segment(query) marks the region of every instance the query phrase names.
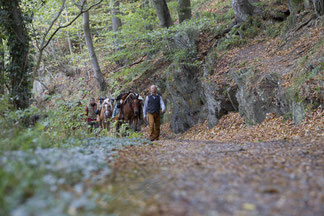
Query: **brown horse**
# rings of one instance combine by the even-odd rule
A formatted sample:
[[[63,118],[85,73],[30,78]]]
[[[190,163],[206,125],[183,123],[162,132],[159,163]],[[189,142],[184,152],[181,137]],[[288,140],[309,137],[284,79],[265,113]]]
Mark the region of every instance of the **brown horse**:
[[[113,108],[113,104],[111,99],[108,98],[104,100],[101,106],[99,116],[99,125],[100,125],[102,129],[106,129],[109,130],[109,127],[110,121],[109,121],[112,116]]]
[[[129,123],[129,124],[135,132],[138,131],[139,131],[139,121],[141,117],[142,108],[141,104],[141,100],[139,99],[139,95],[134,93],[130,93],[123,99],[123,103],[121,109],[122,115],[121,120],[125,121],[125,122]]]

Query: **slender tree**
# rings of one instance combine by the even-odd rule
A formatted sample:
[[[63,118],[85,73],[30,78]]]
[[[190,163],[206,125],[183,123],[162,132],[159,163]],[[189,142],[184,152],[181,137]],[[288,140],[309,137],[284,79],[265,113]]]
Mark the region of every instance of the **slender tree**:
[[[4,82],[5,78],[4,73],[5,75],[5,69],[4,54],[4,50],[3,39],[0,31],[0,95],[3,95],[5,91],[5,84]]]
[[[87,12],[93,8],[94,7],[100,4],[103,0],[99,0],[88,7],[84,7],[87,5],[85,5],[86,1],[84,0],[82,2],[79,6],[73,1],[75,5],[77,5],[79,9],[79,11],[77,15],[71,20],[67,23],[63,25],[59,25],[55,30],[54,29],[50,35],[50,33],[59,17],[60,17],[64,9],[66,0],[63,0],[60,8],[53,19],[43,35],[41,40],[39,43],[36,39],[37,45],[37,49],[38,47],[39,52],[36,65],[34,69],[34,75],[36,76],[38,70],[40,66],[41,61],[44,50],[49,44],[56,34],[60,29],[66,28],[73,24],[83,13]]]
[[[29,57],[30,39],[27,30],[26,25],[26,21],[19,5],[19,0],[13,0],[9,1],[7,0],[0,0],[0,10],[1,8],[0,21],[5,35],[8,42],[9,62],[6,67],[6,71],[8,74],[9,79],[9,83],[7,84],[11,101],[15,108],[19,109],[23,109],[29,107],[29,101],[31,94],[30,87],[31,81],[30,77],[31,69],[31,61]]]
[[[120,6],[119,8],[120,3],[119,0],[111,0],[110,3],[111,10],[111,14],[112,18],[111,17],[112,25],[112,29],[115,34],[114,35],[114,47],[116,51],[123,49],[120,45],[119,32],[122,26],[122,24],[121,20],[119,16],[121,14],[120,11]],[[127,64],[127,59],[119,59],[115,61],[117,65],[121,67]]]
[[[118,30],[122,25],[122,23],[120,17],[119,18],[120,13],[119,4],[120,6],[119,0],[111,0],[110,3],[111,9],[112,21],[111,19],[112,23],[112,28],[114,32],[117,32]]]
[[[83,14],[83,29],[87,47],[89,55],[93,68],[94,74],[98,84],[100,91],[105,91],[107,87],[107,85],[103,77],[98,61],[93,44],[90,28],[89,22],[89,13],[88,11],[84,13]]]
[[[160,26],[168,28],[169,27],[173,25],[169,10],[167,5],[166,0],[152,0],[156,11]]]
[[[49,37],[51,38],[47,40],[47,37],[55,23],[57,21],[61,14],[64,9],[65,3],[66,0],[63,0],[63,1],[59,10],[52,21],[51,22],[45,33],[43,35],[42,39],[40,43],[36,40],[37,44],[37,47],[39,51],[37,60],[36,65],[34,71],[34,78],[36,77],[43,55],[44,50],[48,45],[50,41],[51,41],[54,36],[56,32]]]
[[[191,19],[191,7],[190,0],[178,0],[179,4],[179,13],[178,11],[179,17],[179,21],[181,24],[184,20],[188,20]]]

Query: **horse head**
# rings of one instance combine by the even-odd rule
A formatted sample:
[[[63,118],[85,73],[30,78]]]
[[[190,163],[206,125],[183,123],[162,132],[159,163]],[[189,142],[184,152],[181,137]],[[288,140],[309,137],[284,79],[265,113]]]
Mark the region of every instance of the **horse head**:
[[[134,112],[134,116],[136,117],[139,116],[141,108],[141,102],[139,98],[139,95],[134,93],[132,96],[131,100],[132,98],[132,101],[131,106]]]
[[[104,100],[102,104],[102,108],[104,112],[104,115],[105,119],[110,118],[112,116],[113,108],[112,100],[109,98],[108,98]]]

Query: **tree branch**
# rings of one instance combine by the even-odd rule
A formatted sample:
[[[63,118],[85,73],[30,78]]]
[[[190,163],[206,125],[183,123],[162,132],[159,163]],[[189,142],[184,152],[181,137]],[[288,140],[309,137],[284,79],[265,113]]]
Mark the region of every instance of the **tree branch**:
[[[144,61],[144,58],[148,55],[146,54],[142,56],[139,60],[128,65],[126,65],[115,70],[109,73],[115,73],[127,67],[131,67]]]
[[[40,48],[42,49],[46,39],[46,37],[52,28],[54,24],[57,20],[61,14],[64,9],[65,4],[66,0],[63,0],[63,2],[59,11],[56,15],[56,16],[52,21],[50,25],[47,30],[43,36],[42,42]]]
[[[96,3],[92,4],[90,7],[85,10],[83,10],[83,8],[85,4],[86,0],[85,2],[84,0],[81,6],[79,14],[73,19],[68,23],[64,25],[58,27],[51,35],[48,40],[41,48],[42,49],[46,48],[52,39],[55,35],[60,29],[65,28],[73,24],[83,13],[87,12],[94,7],[100,4],[103,0],[101,0]]]
[[[42,53],[44,49],[48,46],[50,42],[58,31],[63,28],[65,28],[73,24],[83,13],[87,12],[94,7],[100,4],[103,0],[99,0],[98,2],[93,4],[85,10],[83,10],[83,6],[84,7],[86,2],[85,0],[83,1],[81,7],[80,5],[80,10],[78,15],[76,17],[66,24],[58,27],[50,36],[46,42],[45,44],[45,39],[50,30],[53,26],[55,22],[58,18],[59,16],[62,12],[64,8],[65,2],[65,0],[64,1],[57,15],[52,22],[50,26],[46,32],[43,38],[43,40],[41,45],[39,48],[40,55],[39,55],[36,67],[34,73],[36,74],[37,71],[39,67],[42,56]]]

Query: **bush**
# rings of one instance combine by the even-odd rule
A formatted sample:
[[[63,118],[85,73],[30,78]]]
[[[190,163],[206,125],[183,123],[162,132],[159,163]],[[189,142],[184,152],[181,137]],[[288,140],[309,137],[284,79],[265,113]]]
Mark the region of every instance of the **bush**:
[[[90,134],[87,133],[87,127],[84,118],[84,108],[77,102],[70,102],[66,103],[62,102],[58,102],[57,106],[55,109],[44,111],[32,106],[24,110],[13,110],[5,96],[0,99],[1,104],[0,109],[1,116],[0,117],[0,124],[1,128],[0,133],[1,138],[0,143],[0,151],[37,149],[37,147],[46,148],[55,146],[59,146],[66,142],[66,140],[73,139],[75,140],[74,144],[78,144],[77,140],[79,140],[94,135],[94,133]]]

